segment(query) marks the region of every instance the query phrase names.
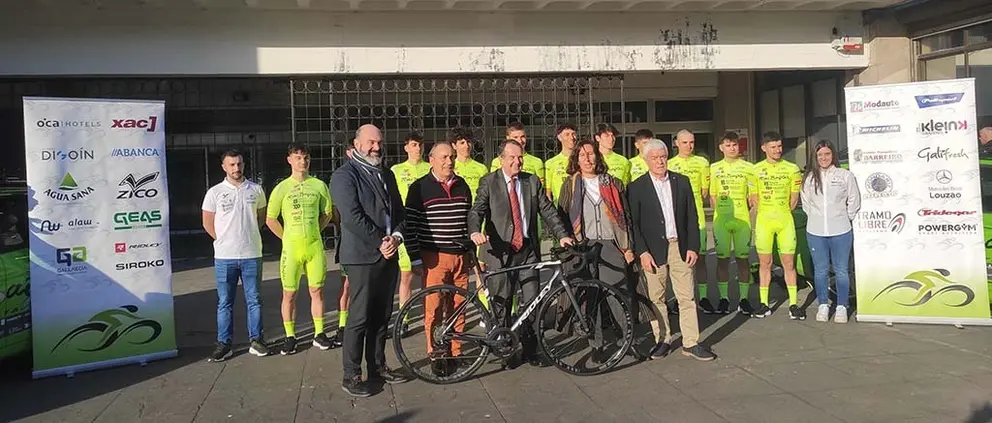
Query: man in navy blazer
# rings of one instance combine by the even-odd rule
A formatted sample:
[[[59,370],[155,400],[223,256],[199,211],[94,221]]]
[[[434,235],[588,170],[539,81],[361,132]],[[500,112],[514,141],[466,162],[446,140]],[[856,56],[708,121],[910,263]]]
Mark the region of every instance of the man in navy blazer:
[[[339,263],[347,267],[349,280],[349,313],[343,337],[344,390],[355,397],[366,397],[372,394],[370,388],[362,379],[361,361],[364,353],[367,364],[369,382],[404,383],[409,378],[386,367],[385,346],[388,323],[393,310],[393,299],[399,271],[397,249],[404,240],[403,234],[406,230],[405,209],[399,194],[395,177],[390,170],[381,166],[381,131],[372,124],[360,126],[353,143],[354,150],[347,161],[333,173],[330,186],[332,200],[339,211],[341,224],[341,239],[338,253]]]

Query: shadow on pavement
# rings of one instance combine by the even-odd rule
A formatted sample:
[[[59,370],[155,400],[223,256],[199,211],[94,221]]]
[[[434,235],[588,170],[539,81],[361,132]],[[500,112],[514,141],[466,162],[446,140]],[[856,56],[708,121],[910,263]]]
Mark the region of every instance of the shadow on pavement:
[[[377,423],[399,423],[409,421],[412,417],[416,415],[417,413],[413,411],[406,411],[390,417],[384,419],[376,420]]]
[[[965,422],[966,423],[985,423],[992,422],[992,402],[987,402],[983,405],[973,409],[971,414]]]

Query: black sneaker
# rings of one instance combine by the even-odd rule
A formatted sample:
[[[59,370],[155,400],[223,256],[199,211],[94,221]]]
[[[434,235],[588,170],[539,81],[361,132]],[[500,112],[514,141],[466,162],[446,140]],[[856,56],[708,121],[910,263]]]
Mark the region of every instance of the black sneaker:
[[[806,319],[806,310],[803,308],[801,308],[797,305],[791,305],[789,309],[789,313],[790,319],[794,320],[798,320],[802,321]]]
[[[751,315],[752,317],[759,318],[764,318],[770,316],[772,313],[770,308],[765,304],[760,304],[757,310],[754,310]]]
[[[652,360],[663,358],[670,354],[672,348],[670,344],[665,342],[660,342],[655,345],[652,349],[649,354],[649,358]]]
[[[753,314],[754,310],[750,304],[748,299],[740,299],[738,311],[745,316],[749,316]]]
[[[366,384],[362,380],[362,378],[359,374],[351,378],[343,379],[342,388],[346,393],[355,397],[369,397],[371,393]]]
[[[332,343],[328,338],[325,333],[318,333],[314,338],[312,342],[313,346],[317,347],[321,350],[328,350],[332,348]]]
[[[728,314],[730,313],[729,308],[729,300],[725,298],[721,298],[718,304],[717,313],[722,314]]]
[[[249,353],[256,356],[260,357],[264,357],[270,355],[271,351],[262,339],[257,339],[252,341],[249,349]]]
[[[337,348],[341,348],[343,345],[343,334],[344,328],[339,328],[337,332],[332,336],[329,339],[331,343],[331,349]]]
[[[707,348],[699,344],[698,344],[690,348],[682,348],[682,355],[688,356],[701,361],[712,361],[718,357]]]
[[[712,304],[707,298],[703,298],[703,299],[699,301],[698,306],[704,314],[714,314],[715,310]]]
[[[410,378],[404,374],[398,371],[390,370],[388,368],[384,368],[376,372],[370,372],[369,377],[369,381],[381,381],[390,384],[401,384],[410,381]]]
[[[297,353],[297,343],[295,337],[286,337],[283,342],[281,353],[283,355],[289,355]]]
[[[216,342],[214,350],[208,359],[208,361],[216,362],[220,362],[224,361],[232,355],[231,345],[226,343]]]

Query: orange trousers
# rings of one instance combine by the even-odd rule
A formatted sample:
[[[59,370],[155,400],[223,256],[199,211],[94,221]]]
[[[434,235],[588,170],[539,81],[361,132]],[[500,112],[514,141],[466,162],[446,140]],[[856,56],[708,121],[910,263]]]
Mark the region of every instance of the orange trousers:
[[[425,288],[442,284],[452,284],[461,288],[468,289],[469,275],[469,266],[463,255],[453,254],[442,252],[422,251],[421,255],[425,271]],[[443,324],[451,315],[467,298],[453,298],[439,294],[432,294],[425,297],[425,331],[427,339],[427,354],[433,353],[434,338],[433,329],[435,325]],[[455,334],[464,331],[465,321],[465,315],[461,314],[456,320],[454,327]],[[459,356],[461,352],[461,341],[451,341],[451,356]]]

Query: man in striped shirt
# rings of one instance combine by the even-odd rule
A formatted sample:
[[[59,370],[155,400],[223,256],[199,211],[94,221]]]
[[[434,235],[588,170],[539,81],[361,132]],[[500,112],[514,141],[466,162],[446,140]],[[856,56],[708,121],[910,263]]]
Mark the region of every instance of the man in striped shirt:
[[[467,215],[472,203],[472,192],[464,179],[453,173],[455,151],[448,143],[438,143],[429,151],[430,173],[416,180],[410,187],[406,201],[407,221],[407,250],[414,266],[422,264],[425,270],[424,281],[425,288],[451,281],[458,287],[468,289],[470,263],[465,259],[467,251],[457,240],[468,240]],[[433,327],[443,321],[443,317],[459,307],[465,298],[442,299],[439,293],[426,297],[424,307],[428,357],[432,358],[432,371],[438,376],[445,376],[455,371],[456,360],[435,359],[443,357],[458,357],[461,353],[460,341],[452,341],[449,347],[442,351],[433,349]],[[456,320],[455,331],[463,331],[465,323],[463,315]]]

